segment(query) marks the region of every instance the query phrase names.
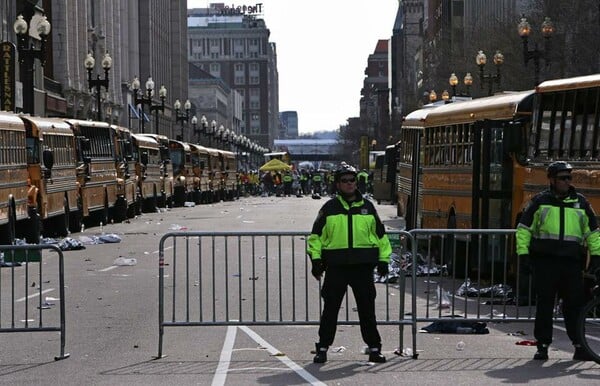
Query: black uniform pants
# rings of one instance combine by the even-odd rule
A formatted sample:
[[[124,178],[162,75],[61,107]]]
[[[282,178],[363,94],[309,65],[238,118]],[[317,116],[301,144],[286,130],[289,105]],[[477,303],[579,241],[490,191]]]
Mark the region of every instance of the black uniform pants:
[[[328,347],[333,343],[337,326],[337,320],[340,306],[349,285],[352,289],[357,306],[359,318],[361,334],[364,342],[370,347],[381,347],[381,338],[377,329],[375,311],[375,303],[376,291],[374,283],[372,264],[359,264],[355,265],[329,266],[326,271],[321,294],[324,301],[324,305],[319,328],[319,344]]]
[[[548,344],[552,343],[553,323],[553,313],[556,295],[563,299],[563,313],[567,334],[574,345],[578,343],[576,328],[577,320],[585,301],[584,289],[582,273],[582,263],[568,259],[548,258],[540,257],[532,261],[536,295],[537,297],[534,335],[539,344]]]

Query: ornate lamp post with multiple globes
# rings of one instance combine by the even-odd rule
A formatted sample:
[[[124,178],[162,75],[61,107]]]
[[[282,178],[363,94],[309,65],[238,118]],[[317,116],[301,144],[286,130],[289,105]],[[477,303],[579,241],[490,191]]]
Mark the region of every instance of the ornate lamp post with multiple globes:
[[[112,65],[112,59],[107,51],[105,54],[102,61],[102,67],[104,71],[104,79],[101,79],[98,73],[96,79],[92,79],[92,71],[95,66],[95,60],[90,51],[84,60],[84,65],[88,74],[88,84],[89,90],[94,90],[97,106],[97,121],[102,121],[101,92],[103,86],[108,93],[109,81],[108,73]]]
[[[544,49],[538,49],[538,44],[534,43],[534,49],[530,50],[528,44],[529,36],[531,33],[531,26],[523,15],[518,25],[518,35],[522,38],[523,46],[523,57],[525,67],[531,59],[534,61],[534,81],[536,86],[539,83],[540,59],[544,59],[545,64],[547,67],[550,63],[551,38],[555,31],[555,28],[550,18],[546,17],[541,27],[541,32],[544,39]]]
[[[51,24],[44,15],[38,23],[36,29],[41,41],[39,48],[36,48],[34,41],[30,36],[29,31],[29,26],[23,15],[19,15],[14,23],[13,28],[17,36],[17,48],[19,56],[20,71],[20,75],[23,86],[23,107],[22,109],[24,113],[34,114],[34,76],[35,68],[34,63],[35,59],[39,60],[42,68],[45,64],[46,48],[47,38],[51,30]]]
[[[134,97],[134,105],[142,105],[141,128],[141,133],[145,133],[145,127],[144,105],[148,105],[151,111],[149,112],[156,111],[156,125],[155,130],[158,135],[158,111],[164,111],[164,105],[167,93],[167,90],[163,84],[159,90],[159,96],[161,100],[161,105],[153,105],[152,99],[154,95],[154,88],[155,84],[150,75],[145,84],[146,89],[145,94],[140,91],[140,82],[138,77],[136,76],[131,83],[131,87]]]
[[[184,113],[180,115],[181,106],[181,102],[177,99],[173,105],[175,113],[176,122],[181,122],[181,133],[177,137],[178,140],[183,141],[184,139],[184,123],[188,122],[190,117],[189,116],[191,107],[191,103],[188,99],[184,104]]]
[[[484,72],[484,68],[487,62],[487,58],[484,52],[481,49],[476,56],[476,63],[479,68],[479,75],[481,83],[481,89],[483,89],[486,82],[488,85],[488,95],[492,95],[493,91],[493,84],[496,83],[498,91],[500,89],[501,75],[501,66],[504,62],[504,57],[501,52],[497,50],[493,57],[493,61],[496,68],[496,74],[491,73],[485,74]]]

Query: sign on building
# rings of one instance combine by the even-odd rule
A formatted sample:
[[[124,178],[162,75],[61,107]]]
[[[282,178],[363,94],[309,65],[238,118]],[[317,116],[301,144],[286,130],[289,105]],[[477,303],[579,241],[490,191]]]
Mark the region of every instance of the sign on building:
[[[0,43],[1,61],[0,97],[0,110],[11,111],[15,111],[16,80],[15,77],[16,49],[15,45],[11,42],[5,41]]]

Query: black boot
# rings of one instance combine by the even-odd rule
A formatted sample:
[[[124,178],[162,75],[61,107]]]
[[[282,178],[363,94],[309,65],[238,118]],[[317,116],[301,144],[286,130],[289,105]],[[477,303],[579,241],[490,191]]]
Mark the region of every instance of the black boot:
[[[537,351],[534,355],[533,359],[536,360],[548,360],[548,345],[542,344],[537,346]]]
[[[369,362],[380,363],[384,363],[386,362],[386,358],[381,353],[381,345],[377,345],[379,346],[371,347],[369,349]]]
[[[574,345],[575,349],[573,357],[573,360],[584,361],[594,361],[594,359],[581,345],[577,344]]]
[[[316,343],[315,345],[316,349],[316,354],[313,360],[314,363],[325,363],[327,360],[327,354],[328,346],[321,345],[320,343]]]

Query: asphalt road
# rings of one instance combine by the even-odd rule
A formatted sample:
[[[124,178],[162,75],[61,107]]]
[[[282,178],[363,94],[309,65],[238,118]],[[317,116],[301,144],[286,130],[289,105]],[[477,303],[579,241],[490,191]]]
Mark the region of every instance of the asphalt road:
[[[275,385],[326,384],[330,385],[407,384],[435,385],[446,384],[599,384],[600,365],[570,360],[572,350],[561,326],[557,326],[549,361],[541,363],[530,360],[535,348],[515,344],[518,340],[532,339],[532,324],[489,324],[490,335],[418,334],[418,359],[393,355],[398,346],[398,326],[381,326],[380,331],[384,339],[384,352],[389,360],[386,364],[371,365],[366,360],[358,326],[340,326],[327,363],[321,366],[311,363],[317,326],[256,326],[174,327],[165,332],[163,357],[156,360],[158,341],[158,242],[163,235],[175,230],[202,231],[309,231],[318,209],[325,201],[305,198],[252,197],[213,205],[174,209],[140,216],[125,223],[87,229],[83,234],[73,234],[74,238],[105,233],[122,237],[121,243],[88,245],[85,250],[64,252],[65,260],[66,350],[71,357],[60,361],[52,360],[59,352],[59,334],[55,332],[15,333],[0,334],[0,384],[21,385],[195,385],[245,385],[256,384]],[[29,275],[25,284],[26,267],[12,269],[2,268],[2,327],[6,327],[6,305],[10,300],[5,288],[13,273],[21,286],[36,287],[35,278]],[[50,290],[43,295],[57,304],[56,280],[57,256],[49,253],[42,270],[51,279],[42,284]],[[388,226],[402,227],[402,219],[395,218],[395,206],[377,205],[381,218]],[[56,305],[42,311],[46,321],[56,319]],[[136,265],[120,266],[114,264],[119,257],[136,260]],[[410,329],[404,329],[404,343],[411,342]],[[381,286],[377,302],[385,301]],[[525,331],[525,336],[515,336],[514,331]],[[456,350],[459,342],[464,342],[464,349]],[[397,290],[392,288],[392,296],[397,296]],[[33,263],[30,272],[38,271]]]

